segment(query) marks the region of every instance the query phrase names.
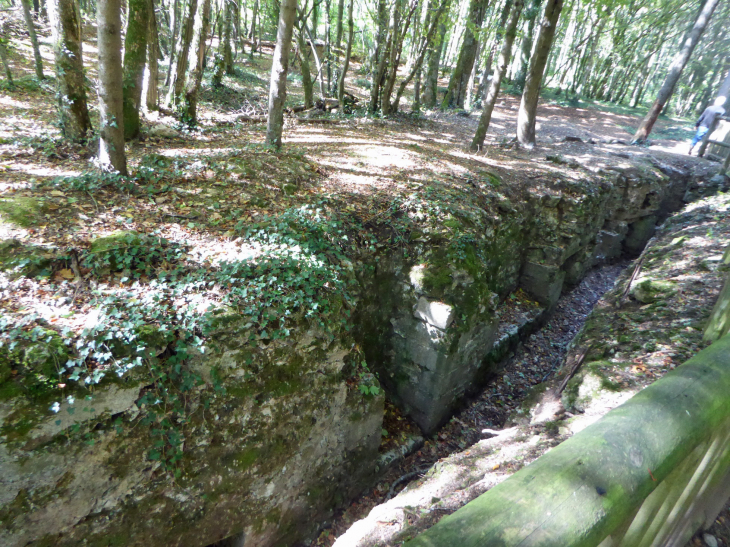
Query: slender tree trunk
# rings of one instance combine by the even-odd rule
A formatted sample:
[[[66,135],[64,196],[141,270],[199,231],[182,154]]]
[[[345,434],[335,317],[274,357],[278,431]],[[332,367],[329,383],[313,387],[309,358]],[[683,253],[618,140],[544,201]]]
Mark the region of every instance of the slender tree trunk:
[[[172,72],[176,64],[177,48],[178,44],[180,41],[180,28],[179,0],[174,0],[172,7],[170,11],[171,15],[170,29],[171,33],[171,41],[170,52],[168,62],[168,67],[164,84],[166,86],[170,85]]]
[[[197,95],[201,85],[205,62],[206,42],[210,29],[210,22],[211,0],[202,0],[196,15],[194,37],[191,47],[193,54],[189,61],[187,79],[181,111],[181,123],[193,128],[197,123]]]
[[[354,38],[354,31],[353,8],[354,0],[349,0],[348,7],[348,35],[346,51],[338,83],[338,90],[337,95],[340,109],[344,113],[344,104],[345,80],[349,65]],[[341,28],[341,10],[338,19],[339,25]],[[340,27],[338,30],[339,34],[343,33]],[[340,6],[342,6],[342,0],[340,2]]]
[[[25,22],[28,29],[34,55],[36,77],[40,80],[44,79],[42,63],[42,58],[39,49],[35,26],[31,12],[30,0],[21,0],[21,1]]]
[[[280,9],[277,36],[277,42],[273,58],[270,85],[269,106],[266,141],[277,149],[281,148],[282,142],[284,105],[286,98],[286,79],[288,70],[291,41],[296,10],[297,0],[282,0]]]
[[[58,109],[61,132],[67,138],[75,142],[84,142],[91,128],[87,104],[87,99],[83,68],[81,30],[81,21],[77,7],[74,0],[51,0],[48,2],[53,32],[53,39],[57,80]]]
[[[154,5],[154,0],[149,0],[149,6],[148,33],[147,42],[148,46],[147,57],[147,71],[148,75],[147,82],[146,105],[149,111],[158,110],[158,90],[159,68],[158,64],[159,58],[159,36],[157,22]]]
[[[125,140],[129,140],[139,135],[140,125],[140,110],[143,82],[147,52],[147,37],[149,33],[149,0],[129,0],[129,17],[125,39],[123,87],[123,104],[124,134]]]
[[[720,0],[704,0],[697,18],[691,31],[685,40],[681,50],[676,56],[671,64],[666,78],[658,93],[657,98],[639,127],[632,142],[637,144],[646,141],[657,119],[673,92],[679,78],[701,36],[710,20]]]
[[[119,0],[97,0],[98,49],[99,55],[98,74],[99,83],[98,87],[100,122],[99,135],[100,139],[99,162],[104,168],[116,170],[123,175],[127,174],[126,160],[124,146],[123,98],[121,22],[121,8]]]
[[[473,139],[470,147],[472,151],[478,151],[483,145],[490,124],[493,111],[500,90],[501,82],[509,65],[512,52],[513,43],[516,35],[519,18],[523,7],[523,0],[515,0],[509,16],[509,20],[505,31],[504,40],[493,78],[486,97],[484,101],[483,108],[475,135]]]
[[[313,84],[306,43],[304,37],[304,32],[301,28],[297,33],[297,54],[298,54],[301,67],[302,79],[302,85],[304,93],[304,106],[306,110],[313,106]],[[300,25],[303,27],[304,23]]]
[[[223,54],[226,74],[230,75],[234,73],[233,51],[231,45],[231,38],[233,23],[234,7],[235,3],[234,0],[225,0],[226,4],[224,33],[223,38]]]
[[[375,51],[373,57],[372,64],[374,68],[372,78],[369,109],[373,113],[377,111],[379,106],[380,88],[386,61],[386,46],[389,28],[389,17],[386,0],[378,0],[378,26]]]
[[[343,34],[343,27],[344,5],[344,0],[338,0],[337,13],[337,19],[336,34],[335,47],[339,50],[341,46]]]
[[[7,52],[5,35],[6,35],[4,28],[0,28],[0,59],[2,62],[5,71],[5,75],[7,82],[8,87],[13,88],[14,86],[14,82],[11,69],[10,68]]]
[[[724,99],[724,105],[727,111],[730,103],[730,73],[729,71],[726,77],[719,89],[717,99]]]
[[[518,59],[518,68],[514,80],[514,84],[521,92],[524,87],[531,56],[535,31],[536,22],[539,15],[541,0],[532,0],[526,10],[525,18],[524,33],[520,48],[520,55]]]
[[[187,72],[190,47],[193,37],[196,14],[198,10],[198,0],[188,0],[186,16],[182,22],[177,56],[175,60],[175,66],[169,87],[166,102],[168,106],[178,106],[182,102],[186,81],[186,72]]]
[[[417,50],[417,56],[414,62],[412,69],[400,85],[397,92],[396,97],[391,108],[392,111],[397,111],[400,100],[407,86],[414,77],[420,73],[426,54],[433,39],[444,12],[449,7],[450,0],[442,0],[441,4],[436,12],[424,22],[424,26],[428,27],[426,34],[422,37],[422,42]],[[414,96],[414,104],[417,102]]]
[[[446,95],[442,103],[442,108],[456,107],[463,108],[469,79],[476,56],[478,41],[472,29],[477,29],[481,28],[488,0],[470,0],[468,20],[469,24],[465,28],[463,39],[456,65],[452,73]]]
[[[437,35],[428,52],[428,60],[424,85],[423,102],[424,106],[428,108],[434,108],[438,102],[438,80],[441,57],[443,52],[446,32],[447,28],[444,18],[440,18]]]
[[[476,94],[475,106],[478,108],[481,107],[485,92],[487,88],[487,83],[492,70],[493,60],[499,50],[503,35],[503,30],[507,24],[512,5],[512,0],[506,0],[500,14],[499,26],[495,35],[493,43],[486,61],[484,69]]]
[[[538,36],[536,41],[535,52],[532,57],[523,92],[518,116],[517,137],[519,144],[531,149],[535,143],[535,134],[536,112],[544,71],[553,41],[558,21],[563,5],[563,0],[547,0],[545,11]]]

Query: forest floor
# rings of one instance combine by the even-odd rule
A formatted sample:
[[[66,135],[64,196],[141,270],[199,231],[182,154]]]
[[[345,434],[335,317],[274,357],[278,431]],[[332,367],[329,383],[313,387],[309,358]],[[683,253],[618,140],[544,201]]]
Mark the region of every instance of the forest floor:
[[[206,268],[212,258],[230,253],[242,226],[255,226],[297,205],[326,203],[362,226],[378,218],[385,220],[415,200],[432,204],[484,192],[514,201],[562,176],[579,184],[584,174],[615,166],[627,166],[642,158],[680,170],[711,174],[719,169],[716,163],[686,155],[692,133],[692,121],[660,118],[649,147],[627,146],[643,111],[553,98],[539,104],[536,148],[528,151],[513,145],[519,97],[505,94],[497,105],[484,149],[475,154],[466,152],[480,112],[454,114],[429,110],[419,115],[401,114],[385,119],[367,116],[360,110],[349,116],[327,115],[306,119],[287,117],[282,153],[264,146],[265,123],[237,123],[237,115],[261,115],[266,104],[271,50],[237,63],[236,74],[224,78],[224,88],[211,89],[207,77],[201,95],[199,126],[194,130],[181,130],[174,119],[156,112],[145,113],[143,137],[127,146],[128,160],[134,177],[124,185],[95,171],[93,149],[64,143],[55,124],[55,89],[52,79],[38,84],[32,77],[32,51],[20,24],[11,29],[11,63],[17,86],[2,85],[0,99],[0,240],[15,239],[42,247],[67,250],[88,249],[95,238],[123,230],[155,235],[189,246],[186,259]],[[373,490],[346,510],[315,543],[330,546],[336,536],[391,493],[391,486],[398,478],[474,443],[485,427],[500,427],[526,391],[552,369],[593,303],[610,286],[618,273],[617,266],[592,273],[584,284],[565,297],[569,306],[554,317],[547,330],[559,331],[559,339],[535,339],[514,359],[522,365],[505,371],[512,381],[488,386],[480,412],[465,411],[427,442],[411,461],[394,467]],[[68,264],[51,272],[47,278],[4,281],[0,289],[0,311],[11,317],[37,313],[59,329],[80,330],[94,313],[90,285],[77,279],[90,277],[89,269],[75,270]],[[383,451],[393,447],[399,439],[419,434],[417,427],[388,404]],[[88,78],[95,79],[95,28],[86,26],[84,52]],[[346,88],[366,103],[368,90],[355,62]],[[302,101],[301,78],[293,67],[288,105]],[[40,31],[47,76],[52,74],[48,28]],[[130,286],[122,275],[109,274],[103,281],[110,286]],[[377,245],[402,246],[398,238],[387,237]],[[88,90],[93,119],[97,119],[94,91]],[[372,241],[362,233],[359,242]]]

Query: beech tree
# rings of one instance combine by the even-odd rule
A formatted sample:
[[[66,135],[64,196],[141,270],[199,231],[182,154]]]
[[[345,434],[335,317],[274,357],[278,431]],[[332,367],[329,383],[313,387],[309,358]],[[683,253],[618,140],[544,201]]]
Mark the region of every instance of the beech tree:
[[[124,142],[123,97],[121,22],[121,11],[120,0],[97,0],[97,34],[99,58],[98,69],[99,80],[98,87],[100,121],[99,134],[99,163],[103,168],[115,170],[123,175],[127,175],[127,169]]]
[[[42,60],[39,48],[38,41],[35,29],[35,24],[31,12],[30,0],[21,0],[24,18],[29,34],[34,55],[34,66],[37,78],[40,80],[44,79]]]
[[[518,114],[517,131],[517,139],[519,143],[527,148],[532,148],[535,143],[535,135],[536,113],[540,90],[545,68],[553,41],[558,21],[563,5],[563,0],[547,0],[536,43],[534,53],[531,59]]]
[[[297,0],[282,0],[280,10],[276,45],[273,57],[270,84],[266,141],[276,148],[280,148],[282,143],[284,105],[286,97],[286,79],[288,71],[291,42],[296,11]]]
[[[514,4],[509,15],[509,19],[505,31],[504,40],[493,78],[483,105],[483,109],[476,132],[471,144],[471,150],[476,151],[483,146],[484,142],[489,126],[494,107],[500,90],[501,83],[509,64],[511,56],[513,43],[517,32],[517,27],[523,5],[523,0],[515,0]]]
[[[710,20],[719,0],[704,0],[694,24],[681,49],[674,59],[654,103],[634,135],[633,143],[642,143],[647,139],[660,113],[671,96],[678,81],[692,53],[707,25]]]
[[[72,142],[84,142],[88,136],[91,126],[88,110],[86,90],[84,79],[81,34],[81,19],[75,0],[49,0],[48,5],[52,31],[52,38],[54,51],[57,87],[57,101],[61,133]]]
[[[348,34],[346,50],[337,86],[337,96],[340,108],[344,113],[345,84],[345,80],[349,65],[352,50],[354,35],[354,31],[353,8],[354,0],[349,0],[347,16],[348,16]],[[338,48],[341,38],[342,30],[341,19],[342,15],[340,9],[340,17],[338,20]],[[340,7],[343,0],[340,0]]]
[[[186,126],[194,127],[197,123],[197,97],[202,81],[206,48],[206,41],[210,27],[210,16],[211,0],[202,0],[195,17],[194,36],[190,49],[192,54],[189,58],[189,63],[184,94],[180,107],[180,119]]]
[[[134,138],[139,134],[140,126],[140,108],[143,82],[147,53],[147,38],[149,34],[149,0],[128,0],[128,19],[124,51],[123,101],[124,136],[126,141]]]
[[[442,103],[442,108],[454,107],[463,108],[467,93],[467,87],[478,49],[478,37],[476,33],[482,25],[488,0],[470,0],[468,18],[458,58],[450,79],[446,95]]]
[[[171,71],[169,86],[165,102],[169,106],[177,106],[182,102],[186,79],[186,73],[188,65],[188,60],[191,42],[193,38],[195,19],[198,6],[198,0],[187,0],[186,14],[181,24],[181,29],[180,34],[177,39],[178,43],[176,47],[177,54],[174,63],[174,67]]]
[[[160,54],[158,26],[155,11],[154,0],[148,0],[148,24],[147,47],[147,72],[148,74],[147,83],[146,104],[148,111],[158,110],[158,81],[159,77],[158,58]]]

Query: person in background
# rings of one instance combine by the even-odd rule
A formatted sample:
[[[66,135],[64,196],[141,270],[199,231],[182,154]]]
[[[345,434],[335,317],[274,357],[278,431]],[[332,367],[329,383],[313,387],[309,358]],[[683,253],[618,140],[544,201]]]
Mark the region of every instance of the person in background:
[[[724,105],[726,100],[725,97],[720,97],[715,100],[714,104],[706,108],[695,125],[696,133],[694,137],[689,151],[689,155],[692,155],[692,150],[702,139],[709,130],[713,123],[716,117],[724,115],[726,111]]]

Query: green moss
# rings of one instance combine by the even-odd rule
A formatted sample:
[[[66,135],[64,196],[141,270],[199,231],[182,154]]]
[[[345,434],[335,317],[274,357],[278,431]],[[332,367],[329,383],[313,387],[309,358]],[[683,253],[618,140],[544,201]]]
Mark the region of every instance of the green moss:
[[[45,205],[42,199],[29,197],[19,197],[13,197],[0,199],[0,218],[5,221],[26,228],[42,223],[42,217],[45,211]]]
[[[260,450],[256,447],[248,447],[243,450],[235,457],[235,461],[244,469],[251,467],[256,462],[260,455]]]

